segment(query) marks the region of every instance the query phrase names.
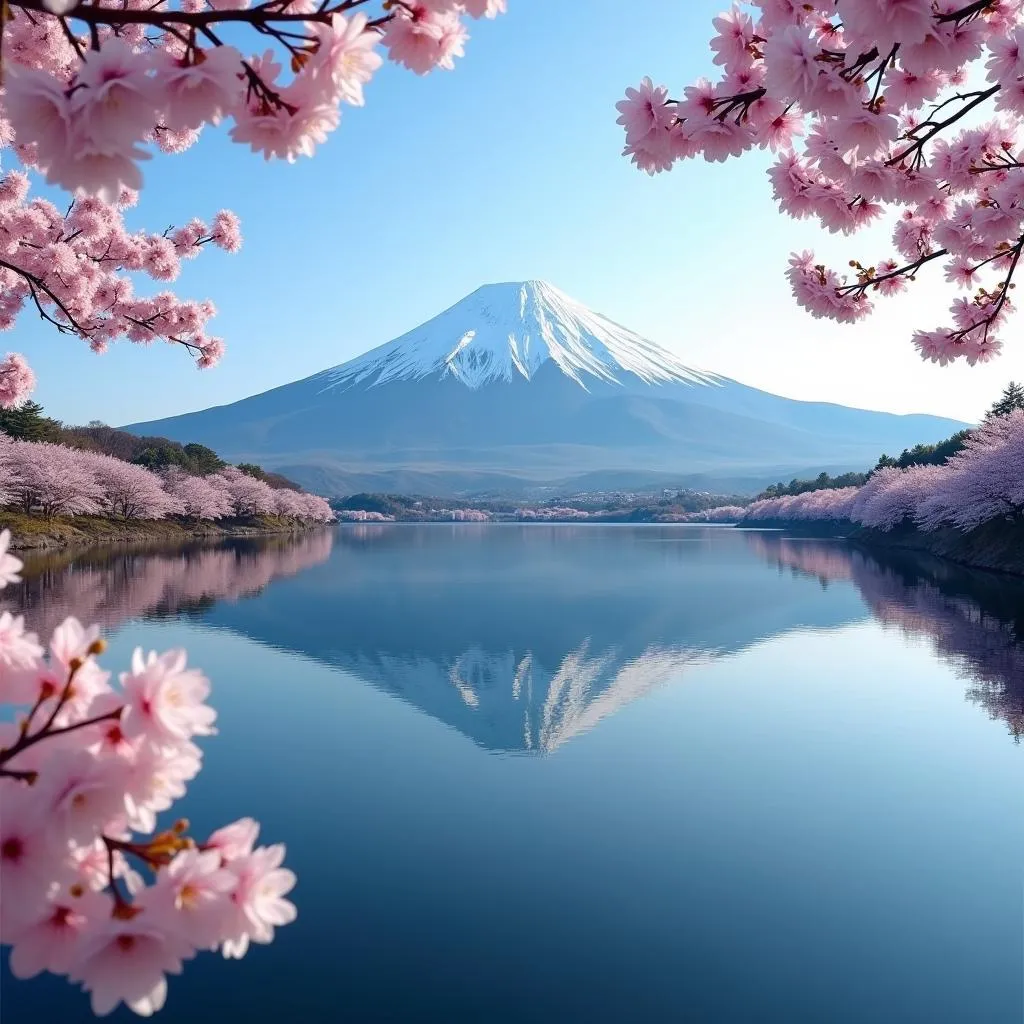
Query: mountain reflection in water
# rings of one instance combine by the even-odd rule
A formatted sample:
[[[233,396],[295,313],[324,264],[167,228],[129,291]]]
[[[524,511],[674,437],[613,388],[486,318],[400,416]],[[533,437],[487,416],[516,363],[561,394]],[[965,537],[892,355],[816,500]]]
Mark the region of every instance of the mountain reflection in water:
[[[309,535],[152,551],[99,551],[28,558],[24,585],[4,592],[4,608],[27,614],[32,628],[45,636],[69,613],[113,630],[125,620],[183,615],[338,668],[415,706],[491,751],[549,753],[641,696],[703,665],[794,630],[830,630],[872,616],[886,626],[923,639],[970,684],[966,696],[1006,723],[1016,739],[1024,729],[1024,583],[909,555],[869,554],[839,541],[799,540],[776,533],[715,528],[560,526],[498,527],[463,524],[454,527],[348,526]]]

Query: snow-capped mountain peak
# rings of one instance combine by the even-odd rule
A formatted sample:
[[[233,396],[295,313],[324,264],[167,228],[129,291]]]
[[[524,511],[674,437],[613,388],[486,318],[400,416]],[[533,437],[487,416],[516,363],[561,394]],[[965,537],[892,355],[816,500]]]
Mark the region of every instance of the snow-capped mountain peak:
[[[586,389],[589,379],[621,384],[628,373],[648,384],[676,383],[717,384],[722,378],[684,365],[674,354],[580,304],[543,280],[485,285],[416,329],[351,361],[324,372],[324,391],[359,384],[377,385],[397,380],[416,380],[431,376],[451,376],[473,389],[490,382],[530,379],[543,364],[552,360],[564,374]]]

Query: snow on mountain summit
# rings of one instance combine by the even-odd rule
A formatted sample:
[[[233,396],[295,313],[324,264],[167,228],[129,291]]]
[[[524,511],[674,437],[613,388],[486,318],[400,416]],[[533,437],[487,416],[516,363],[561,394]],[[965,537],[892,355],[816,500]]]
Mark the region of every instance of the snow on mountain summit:
[[[673,383],[717,384],[720,377],[684,365],[674,354],[589,309],[546,282],[528,281],[485,285],[416,329],[351,361],[324,372],[325,390],[362,384],[375,385],[397,380],[413,380],[435,375],[452,376],[472,389],[493,381],[511,381],[518,376],[529,380],[544,363],[551,359],[564,374],[586,389],[588,377],[611,383],[622,383],[624,374],[631,374],[649,384]]]

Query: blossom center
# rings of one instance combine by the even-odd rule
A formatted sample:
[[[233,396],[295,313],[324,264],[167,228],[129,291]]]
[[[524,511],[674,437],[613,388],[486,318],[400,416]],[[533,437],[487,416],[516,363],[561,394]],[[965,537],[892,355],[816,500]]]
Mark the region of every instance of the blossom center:
[[[6,860],[17,861],[24,855],[24,844],[21,838],[17,837],[8,837],[0,847],[0,858]]]

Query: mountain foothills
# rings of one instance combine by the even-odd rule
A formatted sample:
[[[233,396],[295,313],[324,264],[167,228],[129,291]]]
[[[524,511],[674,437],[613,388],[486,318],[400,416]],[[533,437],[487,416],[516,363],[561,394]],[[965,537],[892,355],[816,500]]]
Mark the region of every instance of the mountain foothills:
[[[940,441],[966,424],[930,415],[898,415],[782,398],[684,364],[676,355],[575,301],[548,283],[528,281],[485,285],[415,330],[339,366],[232,404],[124,428],[213,448],[232,461],[257,462],[324,494],[336,496],[360,491],[450,494],[467,492],[517,494],[547,488],[585,490],[662,485],[717,488],[752,494],[774,480],[796,474],[839,473],[871,465],[881,451]]]

